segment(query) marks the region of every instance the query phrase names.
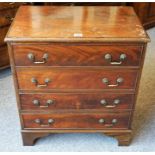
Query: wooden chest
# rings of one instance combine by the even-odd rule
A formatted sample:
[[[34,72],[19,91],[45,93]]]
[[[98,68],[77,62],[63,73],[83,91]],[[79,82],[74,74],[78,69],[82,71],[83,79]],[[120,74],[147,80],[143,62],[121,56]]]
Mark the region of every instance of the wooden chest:
[[[46,6],[42,7],[36,6],[23,6],[20,7],[13,23],[5,39],[8,44],[8,46],[15,88],[21,123],[21,131],[24,145],[33,145],[35,139],[45,136],[51,133],[86,132],[95,133],[99,132],[117,138],[119,145],[129,145],[132,131],[131,126],[136,99],[144,60],[146,45],[149,39],[133,10],[131,7],[95,7],[87,6],[83,7],[79,6],[61,6],[57,7],[51,6]]]

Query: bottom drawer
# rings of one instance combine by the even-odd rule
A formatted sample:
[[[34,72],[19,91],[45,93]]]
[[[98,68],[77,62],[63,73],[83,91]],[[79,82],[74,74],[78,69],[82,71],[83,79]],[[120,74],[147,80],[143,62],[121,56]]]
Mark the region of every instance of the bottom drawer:
[[[105,113],[101,112],[103,113],[65,113],[45,114],[23,114],[22,116],[24,127],[24,128],[39,129],[84,129],[119,129],[121,128],[126,129],[129,127],[130,113],[131,112],[112,113]]]

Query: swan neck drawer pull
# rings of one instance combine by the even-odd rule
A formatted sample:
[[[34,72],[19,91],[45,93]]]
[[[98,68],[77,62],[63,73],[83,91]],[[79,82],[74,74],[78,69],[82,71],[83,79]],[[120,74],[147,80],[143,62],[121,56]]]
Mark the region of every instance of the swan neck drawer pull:
[[[33,121],[37,124],[38,124],[42,127],[48,127],[55,122],[54,121],[54,120],[50,118],[49,120],[48,118],[48,123],[47,124],[43,124],[41,119],[36,119]]]
[[[98,121],[99,123],[104,125],[106,127],[112,127],[118,122],[117,119],[113,118],[115,119],[112,119],[111,124],[106,124],[106,122],[104,118],[100,118]]]
[[[120,83],[124,82],[123,81],[123,78],[119,77],[118,79],[117,77],[116,84],[109,84],[109,82],[108,78],[103,78],[102,81],[104,83],[109,87],[116,87],[120,85]]]
[[[35,105],[41,108],[47,108],[52,104],[54,104],[54,100],[49,99],[49,100],[46,101],[46,105],[42,106],[44,105],[40,105],[40,101],[35,99],[35,100],[32,101],[34,105]]]
[[[120,101],[121,100],[117,99],[114,100],[112,105],[108,105],[107,101],[104,99],[103,98],[100,102],[100,104],[104,106],[106,108],[113,108],[117,106],[120,102]]]
[[[48,54],[47,53],[43,54],[42,61],[36,61],[36,59],[34,55],[35,54],[29,53],[27,56],[29,60],[35,64],[43,64],[47,62],[48,58]]]
[[[44,80],[45,84],[39,84],[37,79],[36,78],[32,78],[31,81],[32,83],[36,83],[34,84],[39,88],[43,87],[47,87],[49,82],[50,82],[52,81],[48,78],[47,78]]]
[[[118,65],[122,64],[125,59],[127,58],[126,54],[122,53],[124,54],[120,54],[119,61],[112,61],[112,56],[109,54],[105,54],[104,58],[105,58],[106,61],[110,62],[111,65]]]

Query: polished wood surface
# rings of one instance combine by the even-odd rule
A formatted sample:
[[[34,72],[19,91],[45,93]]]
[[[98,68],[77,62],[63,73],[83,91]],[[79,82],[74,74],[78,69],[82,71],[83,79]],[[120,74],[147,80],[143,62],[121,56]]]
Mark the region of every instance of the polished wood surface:
[[[84,6],[73,6],[75,7],[67,6],[47,6],[41,7],[37,6],[21,6],[16,16],[16,20],[13,23],[9,31],[5,40],[8,41],[68,41],[84,41],[82,42],[95,41],[137,41],[141,42],[148,41],[148,37],[142,27],[142,26],[134,12],[132,7],[120,7],[88,6],[90,7]]]
[[[132,8],[128,7],[46,7],[30,7],[26,6],[20,8],[14,22],[11,27],[5,40],[8,42],[9,53],[16,92],[17,101],[21,124],[23,143],[25,145],[33,145],[35,140],[40,137],[46,136],[51,133],[87,132],[92,133],[99,132],[117,138],[119,145],[129,145],[131,141],[132,128],[131,128],[135,104],[145,55],[146,45],[149,40]],[[120,62],[119,57],[122,52],[127,55],[125,61]],[[111,54],[112,58],[109,62],[105,61],[105,54]],[[119,104],[115,107],[113,103],[116,98],[120,100]],[[43,56],[47,52],[49,58],[44,59]],[[104,106],[103,98],[108,103]],[[47,107],[47,100],[51,100]],[[108,84],[106,81],[104,78],[108,78]],[[80,32],[84,35],[79,37]],[[112,106],[111,110],[107,106]],[[70,36],[76,33],[76,36]],[[35,63],[36,62],[41,62],[41,64]],[[118,63],[112,63],[113,61]]]
[[[143,47],[142,45],[133,45],[135,44],[127,45],[123,44],[115,45],[110,45],[105,44],[105,45],[96,44],[92,45],[92,44],[85,45],[79,44],[74,45],[66,44],[58,45],[60,44],[41,44],[36,46],[36,44],[31,45],[31,44],[26,45],[26,46],[17,44],[13,46],[14,53],[14,57],[16,66],[139,66],[141,58]],[[37,61],[43,61],[43,58],[44,54],[48,54],[48,57],[46,62],[42,64],[34,63]],[[121,54],[125,54],[127,58],[123,59],[121,64],[111,64],[111,62],[121,62],[120,58]],[[110,54],[112,58],[110,62],[105,59],[105,54]],[[36,60],[32,61],[27,57],[30,53],[34,55],[35,59]]]
[[[43,93],[33,94],[35,93],[31,94],[22,94],[20,95],[21,107],[22,110],[66,110],[73,109],[77,110],[81,109],[102,110],[118,110],[122,109],[127,110],[131,110],[133,107],[134,100],[134,96],[133,94],[113,93],[47,93],[41,94]],[[39,104],[34,104],[34,100],[40,101],[39,102]],[[49,99],[50,100],[54,101],[50,104],[47,104]],[[119,100],[119,103],[115,103],[116,100]],[[105,100],[106,102],[106,104],[102,101]]]
[[[110,128],[117,129],[127,129],[128,127],[130,117],[130,113],[128,112],[118,114],[112,113],[105,114],[107,113],[99,113],[95,114],[91,113],[79,113],[81,114],[76,113],[72,114],[72,113],[63,114],[59,113],[53,114],[43,114],[45,115],[37,114],[23,114],[22,116],[24,123],[24,128],[27,129],[25,128],[48,129],[46,128],[55,129],[68,129],[66,128],[73,129],[106,129],[112,129]],[[53,119],[54,122],[48,125],[47,126],[48,122],[49,119]],[[112,124],[112,120],[117,118],[117,122],[114,124]],[[41,123],[39,124],[35,122],[36,119],[40,119]],[[105,121],[105,123],[100,123],[99,121],[100,119],[104,119]]]
[[[120,89],[135,89],[137,80],[137,76],[138,74],[137,70],[131,69],[121,69],[123,70],[117,69],[80,69],[82,68],[77,69],[77,68],[73,70],[74,69],[62,68],[64,69],[59,68],[53,69],[55,68],[48,69],[44,68],[43,70],[39,69],[28,68],[22,69],[18,68],[17,71],[17,76],[19,88],[21,90],[37,90],[42,89],[40,90],[61,89],[65,89],[63,90],[72,89],[115,89],[113,90]],[[103,81],[104,78],[106,78],[109,80],[109,84],[113,85],[117,84],[117,79],[119,78],[123,78],[123,82],[116,86],[110,87],[106,85]],[[49,79],[50,80],[46,87],[37,87],[36,83],[31,82],[31,78],[35,78],[38,82],[38,86],[40,84],[45,84],[45,79]]]

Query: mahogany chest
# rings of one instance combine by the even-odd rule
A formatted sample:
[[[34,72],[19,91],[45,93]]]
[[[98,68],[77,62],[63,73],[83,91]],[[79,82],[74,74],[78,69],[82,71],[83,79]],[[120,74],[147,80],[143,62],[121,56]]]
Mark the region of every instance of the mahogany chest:
[[[117,138],[119,145],[130,145],[132,131],[131,127],[134,110],[145,54],[146,45],[149,39],[137,17],[132,7],[76,6],[21,6],[18,11],[15,18],[5,39],[8,45],[10,59],[15,88],[18,107],[21,124],[21,131],[24,145],[32,145],[36,139],[52,133],[73,133],[77,132],[102,133]]]

